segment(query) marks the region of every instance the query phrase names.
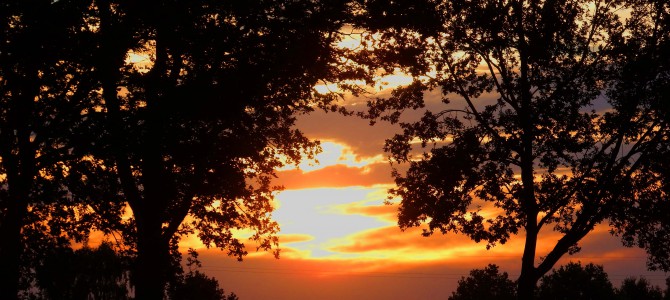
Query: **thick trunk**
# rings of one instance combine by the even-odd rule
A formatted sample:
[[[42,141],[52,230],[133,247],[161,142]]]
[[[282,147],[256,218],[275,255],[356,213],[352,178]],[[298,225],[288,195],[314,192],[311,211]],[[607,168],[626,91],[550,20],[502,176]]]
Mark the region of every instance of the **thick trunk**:
[[[160,184],[162,181],[156,176],[156,170],[148,167],[143,168],[144,196],[139,203],[138,211],[134,211],[136,220],[138,261],[137,266],[136,299],[149,300],[158,300],[163,299],[166,282],[170,264],[169,239],[164,237],[163,230],[163,213],[165,210],[164,204],[167,198],[163,193]]]
[[[167,54],[165,46],[162,41],[163,30],[158,29],[156,40],[156,59],[152,68],[148,75],[146,116],[145,123],[147,133],[143,141],[143,151],[141,155],[142,181],[144,188],[144,196],[142,200],[142,213],[143,223],[137,222],[138,238],[138,274],[137,299],[162,299],[166,285],[168,272],[170,267],[169,236],[164,236],[163,227],[164,215],[169,201],[175,195],[171,191],[172,185],[164,169],[161,148],[163,134],[161,127],[162,121],[156,108],[159,98],[160,90],[165,87],[162,78],[166,68]]]
[[[535,257],[537,249],[537,239],[539,231],[538,221],[537,223],[538,210],[534,191],[534,187],[532,167],[532,158],[526,157],[522,159],[522,178],[524,191],[521,198],[522,207],[527,214],[525,228],[526,232],[526,236],[522,261],[521,274],[518,281],[518,299],[523,300],[532,300],[538,278],[535,266]]]
[[[517,283],[517,294],[519,300],[529,300],[534,299],[534,295],[536,286],[538,279],[537,272],[534,266],[534,260],[529,261],[525,259],[525,254],[522,263],[521,273]]]
[[[526,237],[522,259],[521,273],[517,285],[518,300],[528,300],[533,299],[537,282],[539,278],[535,264],[535,257],[537,249],[537,241],[539,230],[537,219],[538,213],[537,205],[534,194],[532,175],[532,164],[522,169],[522,179],[524,186],[524,192],[521,201],[525,211],[527,212],[525,228],[526,232]],[[526,170],[531,170],[530,172]]]
[[[537,270],[535,267],[535,257],[537,249],[538,226],[536,220],[537,216],[536,209],[529,209],[533,212],[528,217],[525,228],[526,228],[526,238],[522,260],[521,274],[518,280],[517,287],[518,299],[523,300],[529,300],[534,298],[534,294],[537,282],[539,278]],[[531,203],[535,204],[534,197]],[[530,205],[531,207],[535,207],[535,205]]]
[[[161,223],[148,220],[140,221],[138,218],[137,227],[137,248],[138,254],[137,259],[135,283],[135,289],[136,299],[149,300],[159,300],[163,299],[167,269],[169,265],[169,249],[167,244],[162,237],[161,231]]]
[[[537,219],[539,210],[535,195],[534,170],[534,145],[535,141],[534,124],[534,111],[532,103],[531,85],[529,81],[529,63],[528,48],[524,26],[524,0],[519,0],[514,3],[514,11],[516,22],[515,29],[518,39],[519,61],[520,65],[519,94],[521,98],[518,114],[518,120],[521,131],[521,147],[520,151],[521,161],[521,178],[523,189],[519,199],[521,208],[525,215],[526,242],[525,241],[521,272],[517,285],[518,299],[525,300],[533,299],[538,276],[535,266],[535,258],[539,228]]]

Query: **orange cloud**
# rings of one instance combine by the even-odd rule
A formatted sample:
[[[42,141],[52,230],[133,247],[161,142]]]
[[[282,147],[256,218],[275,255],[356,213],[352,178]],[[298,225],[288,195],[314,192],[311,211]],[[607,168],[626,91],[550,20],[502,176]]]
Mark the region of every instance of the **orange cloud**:
[[[315,156],[313,160],[309,159],[304,155],[301,162],[297,167],[293,165],[287,165],[277,170],[282,171],[299,169],[305,172],[309,172],[333,165],[344,165],[352,167],[364,167],[367,165],[386,161],[383,156],[384,155],[379,154],[372,156],[363,156],[356,153],[349,145],[334,141],[325,140],[320,143],[321,149],[322,151]]]
[[[345,209],[346,212],[352,214],[356,214],[374,217],[384,219],[390,222],[396,222],[397,220],[398,207],[390,205],[365,205],[358,203],[349,204]]]
[[[309,235],[303,234],[283,234],[278,236],[280,244],[284,245],[292,243],[305,242],[309,241],[314,239],[314,237]]]
[[[278,177],[274,182],[277,184],[282,185],[287,189],[301,189],[325,187],[371,186],[379,184],[387,184],[392,182],[391,169],[388,163],[374,163],[361,167],[353,167],[340,164],[333,165],[312,171],[308,172],[296,169],[278,172]]]

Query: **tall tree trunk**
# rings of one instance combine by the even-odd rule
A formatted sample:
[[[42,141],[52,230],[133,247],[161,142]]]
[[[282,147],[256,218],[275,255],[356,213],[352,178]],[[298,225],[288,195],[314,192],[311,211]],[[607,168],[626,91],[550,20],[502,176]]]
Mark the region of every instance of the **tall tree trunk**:
[[[532,149],[531,147],[522,157],[522,172],[523,192],[520,200],[523,210],[526,214],[526,222],[525,226],[526,235],[522,260],[521,274],[518,280],[517,292],[519,300],[530,300],[534,298],[534,293],[539,276],[535,264],[535,257],[537,249],[537,240],[539,231],[539,227],[537,219],[538,215],[538,209],[534,191],[533,168]],[[524,133],[524,137],[529,136]]]
[[[145,210],[144,213],[136,214],[137,222],[137,258],[135,288],[136,299],[149,300],[163,300],[166,277],[166,273],[169,265],[169,249],[168,244],[162,237],[162,230],[160,222],[156,222],[155,218],[149,216],[153,213]]]
[[[535,199],[534,190],[532,162],[532,158],[522,158],[522,179],[524,187],[521,202],[527,215],[525,224],[526,236],[522,260],[521,273],[517,285],[518,300],[529,300],[533,299],[536,286],[539,276],[535,264],[535,257],[537,249],[537,240],[539,231],[537,219],[538,213],[537,203]]]
[[[537,235],[532,236],[528,235],[526,237],[526,244],[522,261],[521,273],[518,279],[517,286],[517,294],[519,300],[530,300],[534,298],[534,295],[538,278],[534,262],[535,247],[537,240]]]
[[[168,272],[170,268],[169,236],[164,236],[162,228],[168,201],[174,195],[171,191],[172,184],[166,175],[164,169],[161,148],[163,132],[161,128],[162,121],[157,108],[157,104],[160,100],[160,92],[167,88],[163,78],[168,61],[167,49],[163,38],[165,31],[160,22],[157,27],[155,51],[156,57],[153,67],[147,75],[146,96],[145,135],[143,142],[142,160],[140,164],[142,171],[142,181],[144,189],[144,196],[140,205],[142,222],[138,219],[137,225],[138,237],[137,243],[138,249],[138,275],[137,298],[153,300],[163,298]]]
[[[524,26],[524,0],[517,0],[514,4],[513,11],[516,21],[515,30],[518,37],[519,65],[520,76],[519,80],[520,108],[517,112],[519,125],[522,131],[521,135],[520,164],[521,171],[522,191],[519,199],[521,208],[526,216],[525,225],[526,237],[522,259],[522,266],[517,288],[518,300],[529,300],[533,299],[538,278],[535,266],[535,258],[539,228],[537,218],[539,210],[535,195],[534,170],[534,158],[533,148],[535,140],[534,123],[534,114],[532,104],[532,95],[530,91],[529,74],[529,63],[528,48]]]

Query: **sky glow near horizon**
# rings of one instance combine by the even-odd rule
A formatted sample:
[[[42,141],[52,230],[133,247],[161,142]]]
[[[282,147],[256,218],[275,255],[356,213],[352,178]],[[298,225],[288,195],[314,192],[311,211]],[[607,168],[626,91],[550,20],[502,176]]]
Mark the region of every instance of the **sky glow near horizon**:
[[[287,188],[276,196],[277,206],[273,216],[281,227],[280,237],[281,259],[274,259],[270,253],[252,251],[240,264],[217,249],[200,249],[203,269],[208,275],[217,277],[227,292],[234,292],[242,299],[427,299],[446,298],[455,288],[459,279],[475,268],[482,268],[491,262],[497,264],[514,279],[518,276],[518,268],[523,247],[523,236],[514,237],[505,244],[486,250],[485,245],[475,243],[465,236],[453,234],[422,237],[420,228],[411,228],[402,233],[396,224],[397,205],[384,205],[388,188],[393,187],[389,164],[375,155],[364,143],[354,146],[356,140],[373,141],[369,136],[378,135],[387,128],[368,127],[366,122],[352,126],[366,125],[355,133],[356,138],[347,137],[355,132],[340,129],[342,136],[336,136],[326,133],[334,129],[324,125],[323,119],[340,118],[342,122],[350,121],[356,123],[360,120],[325,114],[305,117],[298,122],[311,137],[323,140],[324,151],[317,156],[318,165],[301,165],[299,169],[287,168],[278,172],[278,182]],[[619,241],[609,234],[607,226],[599,226],[581,244],[583,251],[573,257],[565,256],[556,266],[572,261],[591,262],[604,265],[615,285],[629,275],[643,275],[654,284],[664,286],[665,273],[647,273],[644,263],[645,259],[643,250],[622,247]],[[546,254],[558,239],[558,235],[545,231],[539,240],[538,258]]]
[[[290,166],[278,170],[276,183],[287,188],[276,195],[277,207],[272,216],[281,226],[280,237],[281,258],[275,261],[270,253],[254,252],[251,242],[249,255],[241,264],[217,250],[201,250],[204,268],[207,273],[218,278],[224,288],[235,293],[242,299],[424,299],[446,298],[455,288],[459,279],[472,269],[485,267],[489,263],[496,263],[514,279],[518,274],[523,246],[523,233],[487,251],[484,243],[475,243],[464,235],[436,233],[429,237],[421,237],[421,228],[411,228],[401,232],[397,225],[397,205],[384,205],[388,189],[394,186],[390,166],[382,149],[385,140],[398,131],[398,126],[382,123],[370,127],[367,120],[319,111],[298,118],[297,127],[310,138],[322,141],[323,152],[315,156],[318,162],[303,160],[298,167]],[[563,257],[555,267],[571,261],[603,264],[615,286],[626,277],[643,275],[654,284],[664,286],[665,274],[646,271],[644,251],[634,248],[624,248],[616,237],[610,236],[606,224],[598,227],[581,242],[582,251],[576,255]],[[538,241],[537,261],[553,247],[560,236],[546,227]],[[428,92],[426,101],[429,109],[440,102],[438,92]],[[407,84],[406,78],[399,77],[398,82],[389,82],[390,87]],[[485,205],[481,214],[496,213]],[[454,99],[451,105],[461,105],[458,99]],[[358,103],[350,98],[348,103]],[[493,99],[484,98],[483,103]]]
[[[200,252],[204,270],[208,275],[216,277],[227,292],[235,292],[242,300],[265,299],[334,299],[427,299],[446,298],[455,289],[458,280],[472,269],[485,267],[489,263],[496,263],[514,279],[518,274],[523,246],[523,233],[490,250],[462,235],[437,233],[429,237],[422,237],[420,228],[411,228],[401,232],[397,225],[397,205],[384,205],[388,189],[394,186],[390,167],[383,149],[384,141],[400,131],[399,126],[381,122],[372,127],[367,120],[317,111],[311,114],[298,117],[297,127],[310,138],[321,141],[322,151],[313,160],[303,159],[298,166],[289,165],[277,170],[277,183],[287,188],[276,195],[276,209],[272,216],[282,228],[279,234],[281,259],[275,260],[270,253],[254,251],[254,242],[247,243],[249,254],[241,264],[217,249],[208,249],[193,235],[184,238],[180,244],[182,250],[195,247]],[[654,284],[663,286],[666,274],[646,272],[645,255],[640,249],[622,247],[618,239],[609,234],[607,225],[598,227],[581,242],[582,251],[575,256],[564,256],[555,267],[571,261],[602,263],[615,285],[627,276],[644,275]],[[366,88],[380,97],[388,96],[393,88],[409,84],[414,80],[397,69],[391,74],[377,76],[375,85]],[[539,240],[536,261],[551,250],[560,236],[545,227]],[[126,63],[134,65],[142,72],[151,68],[153,53],[133,52],[126,57]],[[442,105],[440,91],[425,92],[426,110]],[[337,45],[353,50],[361,46],[360,37],[353,33]],[[323,94],[338,90],[337,84],[324,82],[314,86],[315,92]],[[365,106],[365,99],[346,98],[344,103],[353,109]],[[476,101],[482,105],[496,101],[494,95],[485,94]],[[465,107],[463,100],[453,95],[450,106]],[[490,206],[484,206],[481,215],[496,214]],[[423,111],[407,112],[410,118],[420,117]],[[239,237],[250,236],[249,232],[241,230]],[[349,82],[356,85],[364,82]]]

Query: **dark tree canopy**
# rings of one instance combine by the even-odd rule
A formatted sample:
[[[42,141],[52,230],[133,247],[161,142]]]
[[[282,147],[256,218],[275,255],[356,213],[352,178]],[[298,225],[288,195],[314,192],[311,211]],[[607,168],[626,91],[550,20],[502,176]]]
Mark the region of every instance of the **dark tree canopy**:
[[[249,228],[258,249],[278,251],[276,233],[279,227],[271,218],[273,193],[279,189],[271,184],[276,167],[297,162],[303,153],[312,156],[319,146],[293,127],[296,115],[321,108],[335,111],[337,95],[315,93],[314,86],[319,82],[339,82],[367,75],[351,66],[337,64],[345,49],[335,49],[351,7],[344,1],[275,0],[247,1],[108,1],[63,0],[59,1],[5,1],[0,5],[3,36],[0,51],[1,104],[0,109],[0,225],[3,278],[11,278],[0,285],[0,298],[11,299],[16,295],[21,253],[37,254],[36,249],[50,243],[62,245],[70,236],[82,240],[91,229],[122,235],[125,246],[137,254],[135,283],[138,299],[160,299],[180,237],[196,233],[206,245],[220,248],[241,259],[250,248],[232,232]],[[29,237],[45,242],[31,248],[21,246]],[[120,218],[126,205],[133,218]]]
[[[83,67],[90,63],[92,44],[86,31],[85,13],[89,4],[85,1],[65,0],[61,1],[3,1],[0,5],[0,24],[2,35],[0,46],[0,241],[0,278],[0,299],[16,299],[19,271],[25,275],[31,272],[32,264],[41,254],[39,249],[45,245],[66,244],[70,238],[81,241],[91,229],[98,228],[102,219],[106,222],[114,222],[121,206],[112,204],[115,194],[107,194],[93,186],[101,179],[106,187],[114,182],[104,182],[102,172],[89,181],[81,180],[96,169],[90,160],[85,159],[90,144],[85,139],[85,133],[92,123],[84,111],[96,105],[88,97],[94,86],[89,68]],[[104,214],[94,215],[89,206],[95,190],[106,197],[96,205]],[[87,190],[87,196],[76,193]]]
[[[209,277],[198,270],[202,265],[198,258],[198,254],[194,249],[189,249],[186,261],[186,265],[188,272],[179,276],[175,281],[170,283],[169,294],[169,299],[174,300],[187,300],[192,299],[215,300],[240,300],[234,293],[226,294],[224,290],[219,287],[219,282],[214,278]]]
[[[94,249],[87,247],[75,250],[65,247],[49,249],[45,249],[46,254],[44,258],[36,268],[37,289],[40,291],[38,299],[102,299],[117,300],[132,299],[129,295],[130,287],[130,257],[118,254],[110,243],[103,242],[100,246]]]
[[[458,282],[458,287],[448,299],[451,300],[477,300],[481,299],[500,300],[509,300],[516,299],[516,286],[514,281],[510,280],[506,272],[500,273],[497,265],[490,264],[483,269],[475,269],[470,271],[470,275],[466,278],[461,278]]]
[[[580,299],[590,299],[594,300],[599,299],[614,299],[614,289],[607,275],[604,271],[602,266],[591,264],[584,266],[580,263],[571,262],[548,274],[542,277],[538,290],[538,299],[563,299],[567,300]]]
[[[622,282],[620,287],[616,289],[616,295],[615,299],[620,300],[646,299],[647,300],[663,300],[663,293],[658,286],[653,286],[643,277],[637,278],[631,277],[627,278]],[[667,295],[668,291],[666,291],[666,299]]]
[[[31,287],[24,290],[21,299],[46,300],[52,299],[73,300],[95,299],[100,300],[114,300],[133,299],[131,278],[134,277],[132,263],[134,257],[125,251],[120,251],[112,243],[105,241],[95,249],[85,246],[75,251],[67,245],[54,246],[41,249],[42,254],[34,264],[34,283]],[[173,272],[174,277],[170,281],[166,299],[177,300],[197,299],[210,300],[238,300],[234,293],[226,294],[217,280],[197,270],[203,266],[198,259],[198,253],[190,248],[184,269],[180,256]]]
[[[183,282],[177,285],[170,299],[175,300],[204,299],[202,300],[238,300],[239,298],[234,294],[225,294],[224,290],[220,288],[217,280],[209,277],[199,271],[195,271],[184,275]]]
[[[537,282],[564,255],[579,251],[579,242],[599,224],[608,224],[627,246],[636,245],[648,251],[650,268],[670,269],[668,162],[670,144],[667,93],[669,87],[668,50],[670,39],[670,4],[666,1],[431,1],[394,1],[370,0],[360,2],[366,11],[359,15],[361,24],[371,32],[364,40],[368,50],[360,61],[388,72],[398,69],[415,77],[413,84],[396,89],[390,97],[370,100],[367,118],[398,123],[403,131],[387,141],[385,149],[394,163],[410,165],[408,172],[394,172],[397,187],[390,192],[400,198],[399,227],[425,226],[424,234],[456,232],[491,246],[505,243],[513,234],[526,236],[518,291],[520,299],[530,299]],[[548,253],[537,253],[537,239],[545,231],[555,231],[562,236]],[[434,90],[441,92],[441,102],[428,100],[423,96]],[[404,113],[414,110],[422,112],[421,118],[406,117]],[[424,155],[417,155],[417,140],[424,148]]]
[[[166,279],[164,267],[181,236],[196,233],[204,244],[227,250],[229,254],[240,259],[249,251],[244,241],[233,235],[234,230],[249,229],[258,249],[273,250],[278,256],[276,233],[279,227],[271,218],[273,193],[278,189],[271,184],[275,169],[287,163],[296,163],[303,153],[313,154],[318,145],[293,128],[295,116],[318,107],[330,109],[335,96],[317,94],[312,87],[320,80],[334,82],[359,76],[336,64],[339,51],[332,46],[341,38],[338,32],[345,19],[348,8],[343,1],[150,1],[141,3],[121,1],[98,1],[91,9],[91,16],[97,27],[92,31],[98,43],[93,66],[100,88],[90,95],[102,104],[95,114],[101,125],[93,156],[117,176],[123,196],[134,216],[125,225],[127,241],[137,247],[137,296],[144,299],[158,299]],[[132,61],[138,56],[147,56],[145,66]]]

